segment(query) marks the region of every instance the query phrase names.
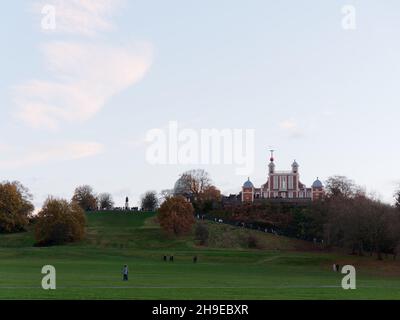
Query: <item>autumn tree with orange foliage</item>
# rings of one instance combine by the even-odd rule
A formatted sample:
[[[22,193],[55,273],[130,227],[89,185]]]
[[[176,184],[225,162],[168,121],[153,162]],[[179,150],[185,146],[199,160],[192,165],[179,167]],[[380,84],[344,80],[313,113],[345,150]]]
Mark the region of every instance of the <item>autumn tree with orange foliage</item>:
[[[83,239],[85,235],[86,216],[84,211],[77,203],[73,202],[69,203],[68,201],[61,199],[56,199],[49,197],[46,201],[41,211],[38,213],[37,220],[35,227],[35,231],[36,245],[41,246],[59,245],[78,241]]]
[[[216,204],[220,203],[221,199],[221,193],[219,189],[212,185],[210,185],[203,189],[203,191],[199,194],[196,203],[195,201],[196,209],[200,209],[202,212],[206,212],[206,213],[210,211],[214,208]]]
[[[8,233],[25,231],[29,223],[29,219],[34,209],[34,207],[30,201],[32,197],[27,188],[20,183],[15,181],[16,182],[6,182],[0,183],[0,233]]]
[[[186,234],[190,232],[195,222],[194,214],[194,210],[192,204],[187,201],[184,197],[180,196],[170,197],[165,200],[159,209],[158,214],[158,220],[163,230],[169,234],[173,235],[178,236]]]

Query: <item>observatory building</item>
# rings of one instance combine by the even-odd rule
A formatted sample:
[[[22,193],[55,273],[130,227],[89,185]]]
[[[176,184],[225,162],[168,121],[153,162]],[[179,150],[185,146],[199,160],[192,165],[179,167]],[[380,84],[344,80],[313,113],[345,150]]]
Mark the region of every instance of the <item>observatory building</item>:
[[[305,200],[315,200],[321,198],[324,194],[324,187],[322,183],[318,178],[313,182],[312,186],[308,189],[300,180],[299,165],[295,160],[291,166],[291,170],[285,171],[279,171],[275,170],[275,165],[273,151],[271,149],[271,155],[268,167],[268,177],[266,183],[259,188],[255,188],[249,178],[242,186],[241,198],[242,202],[253,202],[258,199],[284,199],[287,201],[294,200],[292,201]]]

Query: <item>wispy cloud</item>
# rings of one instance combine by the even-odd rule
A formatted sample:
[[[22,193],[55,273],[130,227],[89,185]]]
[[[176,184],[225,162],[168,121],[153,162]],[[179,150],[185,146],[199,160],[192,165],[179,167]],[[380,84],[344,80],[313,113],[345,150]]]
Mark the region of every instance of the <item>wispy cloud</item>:
[[[83,158],[95,156],[103,152],[104,146],[101,144],[94,142],[75,142],[73,143],[63,143],[55,145],[41,146],[34,146],[27,150],[10,146],[6,146],[7,150],[7,153],[2,153],[0,160],[0,169],[12,169],[30,166],[47,164],[47,163],[55,161],[64,161],[75,160]]]
[[[141,80],[151,66],[152,58],[152,46],[148,43],[130,43],[118,46],[98,41],[87,41],[87,37],[82,41],[51,41],[41,46],[44,61],[46,78],[30,80],[14,88],[14,101],[17,107],[16,116],[32,127],[38,128],[57,129],[62,122],[81,122],[89,119],[99,111],[107,102],[110,98]],[[122,1],[116,0],[54,0],[49,2],[37,1],[34,6],[39,9],[44,5],[54,5],[56,9],[56,33],[72,33],[82,36],[88,36],[93,35],[97,32],[110,29],[112,25],[108,16],[121,5]]]
[[[105,45],[64,42],[54,42],[45,45],[42,49],[49,70],[54,77],[54,81],[32,80],[15,88],[14,100],[18,107],[17,116],[31,126],[36,128],[43,127],[53,129],[57,128],[62,121],[72,122],[87,120],[99,111],[110,98],[139,81],[145,74],[151,64],[151,47],[145,44],[129,47],[112,47]]]

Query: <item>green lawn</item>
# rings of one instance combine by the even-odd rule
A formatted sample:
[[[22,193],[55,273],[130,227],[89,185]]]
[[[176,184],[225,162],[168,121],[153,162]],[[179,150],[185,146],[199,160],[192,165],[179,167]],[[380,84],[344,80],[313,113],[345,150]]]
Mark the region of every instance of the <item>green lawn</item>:
[[[214,236],[211,249],[196,246],[191,236],[180,239],[171,239],[163,235],[150,213],[97,213],[88,215],[88,237],[84,242],[72,245],[46,248],[33,247],[33,232],[0,236],[0,299],[205,299],[400,299],[400,265],[388,260],[380,262],[370,257],[356,257],[333,253],[326,253],[317,250],[301,251],[311,245],[294,240],[253,231],[262,241],[263,249],[246,249],[238,245],[227,249],[217,243],[220,235],[229,232],[233,237],[241,237],[250,231],[210,223],[210,229]],[[357,269],[357,290],[343,290],[340,285],[342,275],[331,271],[331,264],[336,261],[355,265]],[[41,289],[41,267],[48,264],[55,265],[57,272],[57,290],[47,291]],[[130,277],[128,282],[121,282],[121,269],[124,264],[129,264]],[[174,254],[175,262],[163,262],[163,254]],[[199,257],[197,265],[191,261],[194,255]]]

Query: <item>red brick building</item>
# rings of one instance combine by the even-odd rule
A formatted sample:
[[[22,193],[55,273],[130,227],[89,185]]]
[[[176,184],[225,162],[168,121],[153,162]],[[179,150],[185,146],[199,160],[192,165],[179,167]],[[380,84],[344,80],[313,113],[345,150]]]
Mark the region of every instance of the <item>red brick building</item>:
[[[269,170],[267,181],[259,188],[255,188],[249,178],[242,186],[242,194],[241,196],[242,202],[252,202],[258,199],[284,199],[290,201],[291,199],[296,200],[315,200],[323,196],[324,192],[324,187],[321,181],[317,178],[309,189],[307,186],[300,181],[299,166],[295,160],[291,166],[291,170],[285,171],[279,171],[275,170],[275,164],[273,154],[273,150],[271,153],[270,162],[268,166]]]

